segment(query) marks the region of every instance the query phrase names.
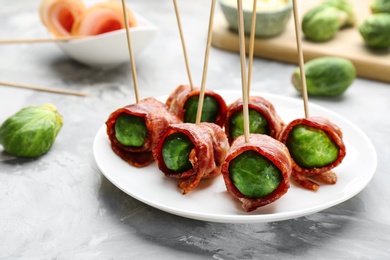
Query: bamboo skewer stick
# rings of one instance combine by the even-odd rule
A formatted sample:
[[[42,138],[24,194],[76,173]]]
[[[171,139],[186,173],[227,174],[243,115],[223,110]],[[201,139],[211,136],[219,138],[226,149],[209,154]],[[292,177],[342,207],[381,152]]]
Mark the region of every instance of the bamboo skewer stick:
[[[216,0],[212,0],[209,22],[208,33],[207,42],[204,61],[203,73],[200,92],[197,112],[196,119],[196,124],[199,124],[201,120],[201,117],[204,100],[204,96],[206,81],[208,65],[209,51],[210,51],[212,36],[213,21],[214,15],[215,10]]]
[[[306,83],[306,79],[304,65],[304,61],[301,40],[299,16],[298,15],[298,6],[297,8],[296,0],[293,0],[293,7],[294,21],[295,25],[296,39],[298,54],[300,72],[302,84],[302,94],[304,105],[304,110],[306,119],[307,118],[309,117],[308,98]]]
[[[138,84],[136,72],[135,62],[133,53],[131,41],[130,34],[128,19],[126,9],[126,5],[125,0],[122,0],[122,6],[125,23],[126,32],[127,38],[128,49],[131,63],[132,75],[134,87],[136,101],[137,105],[139,103]]]
[[[13,83],[0,81],[0,85],[11,87],[27,89],[53,93],[62,94],[72,95],[81,96],[88,96],[89,94],[81,92],[74,91],[61,89],[50,88],[35,86],[20,84]]]
[[[179,11],[176,0],[173,0],[175,10],[176,18],[180,35],[183,52],[185,61],[186,68],[190,85],[192,91],[194,88],[194,87],[190,70],[187,52],[186,50],[186,46],[182,29]]]
[[[249,53],[248,72],[248,77],[247,81],[248,89],[248,99],[250,95],[251,82],[252,74],[252,70],[254,51],[254,46],[255,34],[256,22],[257,4],[257,0],[254,0],[253,3],[252,16],[251,25],[251,29],[249,47]]]
[[[245,142],[249,142],[249,133],[250,135],[249,126],[249,122],[248,99],[248,86],[246,82],[246,62],[245,41],[244,24],[243,15],[242,0],[237,0],[237,8],[239,27],[239,45],[240,49],[241,67],[242,90],[243,107],[244,127],[244,134]]]
[[[36,43],[55,42],[60,42],[73,40],[89,38],[91,36],[60,36],[62,37],[50,38],[41,38],[21,39],[0,39],[0,44],[10,44],[29,43]]]

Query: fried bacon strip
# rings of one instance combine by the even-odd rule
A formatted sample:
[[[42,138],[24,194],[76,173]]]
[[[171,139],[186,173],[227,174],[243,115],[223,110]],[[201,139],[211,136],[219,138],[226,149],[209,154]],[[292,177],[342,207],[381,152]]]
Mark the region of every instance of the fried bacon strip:
[[[193,96],[199,96],[200,92],[200,88],[195,88],[193,91],[189,85],[181,85],[175,89],[170,95],[167,100],[166,103],[170,111],[177,115],[182,121],[185,114],[185,105],[188,99]],[[205,96],[209,96],[215,98],[219,105],[219,110],[217,118],[214,123],[222,127],[224,124],[226,115],[227,107],[226,103],[220,95],[210,90],[205,90]]]
[[[308,189],[314,190],[318,190],[319,184],[309,179],[311,179],[328,184],[335,184],[337,181],[337,177],[335,173],[331,170],[341,163],[344,158],[346,154],[346,148],[342,138],[343,136],[341,129],[336,125],[326,118],[317,116],[315,117],[296,119],[289,123],[284,129],[281,134],[279,138],[280,141],[286,144],[290,132],[296,125],[304,125],[318,129],[323,130],[329,137],[337,146],[339,150],[338,156],[335,161],[323,167],[317,168],[304,168],[300,166],[292,159],[293,163],[293,169],[292,176],[295,181],[301,186]]]
[[[40,16],[42,22],[53,35],[58,36],[67,36],[71,35],[73,25],[76,20],[85,12],[86,8],[82,0],[42,0],[39,10]]]
[[[287,192],[290,186],[289,178],[290,178],[292,167],[291,157],[287,148],[284,144],[267,135],[261,134],[250,134],[249,142],[245,142],[245,138],[243,135],[236,138],[231,147],[222,166],[222,173],[227,190],[236,198],[242,202],[242,206],[245,211],[249,212],[278,200],[281,197]],[[242,153],[250,150],[255,151],[269,160],[280,170],[283,178],[278,187],[272,192],[264,197],[256,198],[251,198],[241,193],[235,186],[230,176],[229,170],[230,162]]]
[[[282,130],[285,125],[282,119],[277,113],[273,104],[264,98],[260,96],[249,96],[248,109],[252,109],[257,111],[266,118],[268,122],[270,130],[270,136],[276,139]],[[243,105],[242,98],[240,98],[228,106],[226,118],[225,123],[225,131],[228,137],[230,143],[232,143],[233,139],[231,135],[231,120],[232,115],[239,111],[243,111]]]
[[[139,103],[129,105],[118,109],[112,113],[110,115],[106,122],[107,130],[107,134],[111,143],[112,150],[120,157],[131,165],[138,167],[143,167],[153,162],[152,150],[158,139],[160,133],[164,131],[169,124],[182,122],[177,117],[168,111],[166,105],[152,97],[141,100]],[[117,117],[122,114],[127,114],[140,117],[144,117],[147,130],[148,130],[147,138],[142,147],[132,147],[123,145],[116,139],[115,132],[115,124]]]
[[[167,177],[179,179],[178,186],[184,195],[197,187],[201,179],[210,178],[217,176],[221,173],[221,167],[229,147],[226,135],[222,129],[217,124],[204,122],[197,125],[191,123],[173,124],[169,125],[153,151],[154,158],[157,163],[159,168]],[[165,138],[172,134],[178,132],[182,133],[189,137],[195,147],[191,151],[189,159],[192,165],[192,169],[182,172],[176,172],[167,168],[164,161],[162,151]]]

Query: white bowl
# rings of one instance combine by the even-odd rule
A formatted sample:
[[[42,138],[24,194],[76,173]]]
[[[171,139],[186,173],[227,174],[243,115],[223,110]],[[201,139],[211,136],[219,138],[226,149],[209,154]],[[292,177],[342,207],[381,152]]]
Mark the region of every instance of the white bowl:
[[[255,36],[261,38],[273,37],[278,35],[282,33],[285,29],[286,25],[290,19],[292,11],[292,2],[293,1],[289,0],[286,5],[274,10],[258,10],[256,13],[256,21]],[[237,5],[232,5],[232,1],[223,0],[219,0],[220,5],[223,13],[231,29],[237,32],[239,27],[237,15]],[[252,10],[243,9],[243,13],[244,25],[244,30],[247,35],[249,35],[251,31],[252,14]]]
[[[126,29],[119,30],[83,39],[73,40],[65,42],[57,42],[58,46],[68,55],[73,59],[81,63],[91,67],[108,69],[113,68],[130,61],[129,53],[126,34]],[[151,42],[157,34],[157,27],[142,17],[135,13],[138,22],[138,26],[130,28],[130,35],[133,53],[135,57],[143,51]]]

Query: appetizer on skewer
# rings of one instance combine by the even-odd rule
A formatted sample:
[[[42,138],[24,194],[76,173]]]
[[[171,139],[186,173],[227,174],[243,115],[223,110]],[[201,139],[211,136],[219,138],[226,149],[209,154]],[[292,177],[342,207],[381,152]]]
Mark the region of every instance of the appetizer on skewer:
[[[346,154],[346,149],[342,137],[342,133],[340,128],[329,120],[323,117],[310,117],[308,109],[308,94],[307,90],[303,55],[299,25],[299,21],[298,8],[295,0],[293,0],[293,10],[299,62],[300,74],[301,75],[302,97],[304,102],[305,118],[295,119],[286,126],[282,132],[279,138],[281,142],[285,143],[289,150],[293,161],[293,170],[292,175],[294,180],[303,187],[312,190],[318,190],[319,184],[310,179],[314,179],[329,184],[335,184],[337,181],[337,177],[334,172],[329,171],[341,163]]]
[[[195,123],[197,115],[199,100],[201,89],[194,87],[191,74],[185,42],[180,19],[180,13],[176,0],[173,0],[174,7],[180,36],[189,83],[189,85],[180,85],[171,93],[166,102],[166,103],[170,110],[180,118],[184,123]],[[224,123],[226,114],[227,105],[220,95],[210,90],[205,89],[204,84],[207,73],[207,64],[210,46],[210,40],[206,47],[205,61],[202,82],[203,95],[202,108],[202,112],[200,122],[212,122],[222,127]],[[210,15],[209,27],[212,25],[214,13],[214,7],[212,2],[212,5]],[[210,30],[209,28],[209,40],[211,39]]]
[[[276,111],[272,103],[260,96],[250,96],[250,89],[251,85],[255,38],[257,1],[254,0],[252,8],[252,16],[250,36],[249,41],[248,70],[247,87],[246,92],[249,98],[248,102],[249,124],[249,133],[265,134],[275,138],[279,135],[281,130],[283,129],[284,123]],[[228,137],[230,143],[239,136],[244,134],[243,99],[239,99],[230,105],[229,104],[225,124],[225,131]]]
[[[323,117],[307,117],[309,118],[296,119],[289,123],[285,128],[281,134],[280,139],[289,149],[293,162],[293,169],[292,176],[299,185],[308,189],[317,190],[319,185],[311,179],[328,184],[335,184],[337,181],[337,176],[331,170],[342,162],[346,154],[346,149],[342,137],[342,130],[328,119]]]
[[[237,115],[242,113],[242,119],[239,126],[242,130],[243,134],[235,138],[222,166],[222,173],[226,187],[229,193],[242,202],[243,209],[248,212],[252,211],[260,207],[276,201],[286,193],[290,186],[289,180],[291,173],[291,158],[288,149],[284,144],[270,136],[263,134],[250,134],[249,89],[246,79],[244,27],[242,5],[242,1],[238,0],[238,7],[237,11],[239,19],[240,52],[241,62],[242,94],[242,101],[238,110]],[[272,105],[265,102],[259,97],[262,105],[266,107],[264,103],[268,104],[267,109]],[[254,34],[254,30],[255,20],[253,20],[251,33]],[[256,1],[254,1],[253,16],[255,12]],[[251,37],[251,41],[254,42],[254,37]],[[278,123],[282,122],[278,117]],[[249,65],[251,68],[251,61]]]
[[[159,140],[153,151],[154,158],[159,168],[167,177],[179,179],[178,186],[184,195],[185,194],[197,187],[201,179],[210,178],[217,176],[221,173],[221,167],[229,147],[228,141],[224,132],[217,124],[204,122],[199,124],[186,123],[169,125]]]
[[[183,122],[188,123],[195,123],[198,108],[200,89],[197,88],[193,89],[188,85],[181,85],[173,91],[167,99],[166,104],[171,112],[177,115]],[[201,122],[212,122],[222,127],[225,121],[227,106],[223,98],[218,94],[210,90],[205,90],[203,106],[202,109]]]
[[[261,134],[251,134],[247,143],[243,135],[236,138],[231,147],[222,166],[222,173],[227,190],[236,198],[242,202],[242,207],[248,212],[275,201],[285,194],[288,190],[290,186],[289,180],[291,173],[291,158],[288,150],[284,144],[267,135]]]
[[[175,90],[168,99],[167,103],[170,108],[175,114],[179,114],[179,118],[185,118],[186,122],[179,124],[171,124],[162,135],[153,151],[153,154],[160,170],[168,177],[180,179],[178,185],[184,195],[185,194],[197,187],[201,179],[215,177],[221,173],[221,166],[229,147],[229,144],[225,133],[220,126],[222,115],[216,112],[215,108],[222,107],[218,103],[223,104],[222,108],[226,109],[226,105],[220,96],[212,92],[207,93],[213,93],[210,99],[205,98],[205,89],[207,69],[208,57],[211,41],[211,32],[216,0],[212,0],[208,35],[203,70],[202,85],[199,90],[194,90],[193,86],[181,85]],[[180,28],[180,21],[176,1],[174,0],[178,23]],[[211,122],[203,122],[202,117],[207,117]],[[215,121],[220,122],[220,125],[213,123]],[[188,74],[191,83],[190,72]],[[184,48],[184,41],[182,41]],[[185,48],[183,50],[185,54]]]
[[[143,167],[153,162],[152,150],[161,132],[165,130],[169,124],[181,122],[176,116],[169,112],[164,104],[154,98],[146,98],[135,104],[132,104],[118,109],[112,113],[110,115],[106,122],[107,128],[107,134],[111,143],[112,150],[120,157],[131,165],[138,167]]]
[[[134,166],[139,167],[143,167],[153,162],[153,156],[152,151],[160,134],[169,124],[182,122],[177,117],[168,111],[166,105],[152,97],[140,100],[138,94],[138,85],[135,61],[132,49],[129,25],[128,13],[126,7],[125,0],[122,0],[122,18],[123,16],[126,31],[129,55],[132,73],[136,103],[118,109],[112,113],[110,115],[106,122],[107,130],[107,134],[111,143],[112,150],[125,161]]]
[[[272,103],[262,97],[258,96],[250,96],[248,105],[249,107],[249,123],[250,133],[265,134],[275,138],[279,135],[283,128],[285,124],[281,118],[277,113]],[[228,137],[230,143],[239,136],[244,134],[243,114],[242,112],[243,108],[243,104],[242,99],[238,99],[238,100],[228,106],[228,108],[225,123],[225,131]]]

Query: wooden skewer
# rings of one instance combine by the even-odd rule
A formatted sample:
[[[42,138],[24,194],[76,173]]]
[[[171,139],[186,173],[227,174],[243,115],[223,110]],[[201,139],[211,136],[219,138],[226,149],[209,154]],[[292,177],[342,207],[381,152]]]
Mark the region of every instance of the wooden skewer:
[[[0,81],[0,85],[12,87],[27,89],[35,90],[39,91],[48,92],[54,93],[71,95],[82,96],[88,96],[89,94],[81,92],[74,91],[61,89],[50,88],[34,86],[29,85],[19,84],[7,82]]]
[[[306,83],[306,79],[304,65],[304,61],[301,40],[299,16],[298,15],[298,6],[297,8],[296,0],[293,0],[293,9],[294,19],[295,25],[296,39],[298,54],[300,72],[302,85],[302,94],[304,105],[304,110],[306,119],[307,118],[309,117],[308,98]]]
[[[192,91],[194,88],[192,78],[189,66],[188,55],[187,56],[186,46],[183,33],[181,24],[179,11],[176,0],[173,0],[175,11],[176,17],[180,35],[183,52],[185,61],[186,68],[188,76],[191,89]]]
[[[209,51],[211,46],[212,34],[213,22],[214,14],[215,10],[216,0],[212,0],[209,22],[208,33],[207,42],[204,61],[203,73],[200,92],[197,112],[196,119],[196,124],[199,124],[201,120],[201,117],[204,100],[204,96],[205,88],[207,73],[208,65]]]
[[[249,126],[249,122],[248,99],[248,86],[246,83],[246,62],[245,41],[244,24],[243,15],[242,0],[237,0],[237,8],[239,27],[239,44],[241,63],[241,68],[242,90],[243,107],[244,127],[244,134],[245,142],[249,142],[249,133],[250,135]]]
[[[81,39],[91,37],[89,36],[60,36],[62,37],[50,38],[46,38],[18,39],[4,39],[0,40],[0,44],[10,44],[29,43],[36,43],[55,42],[69,41],[72,40]]]
[[[252,70],[254,51],[254,46],[255,34],[256,22],[257,4],[257,0],[254,0],[253,3],[252,15],[251,28],[250,38],[249,47],[249,53],[248,72],[248,77],[247,81],[248,89],[248,99],[250,95],[251,82],[252,74]]]
[[[134,87],[136,101],[137,105],[139,102],[138,85],[136,72],[135,61],[133,53],[131,41],[130,34],[128,19],[126,9],[126,5],[125,0],[122,0],[122,6],[125,23],[126,32],[127,38],[128,49],[131,63],[132,75]]]

